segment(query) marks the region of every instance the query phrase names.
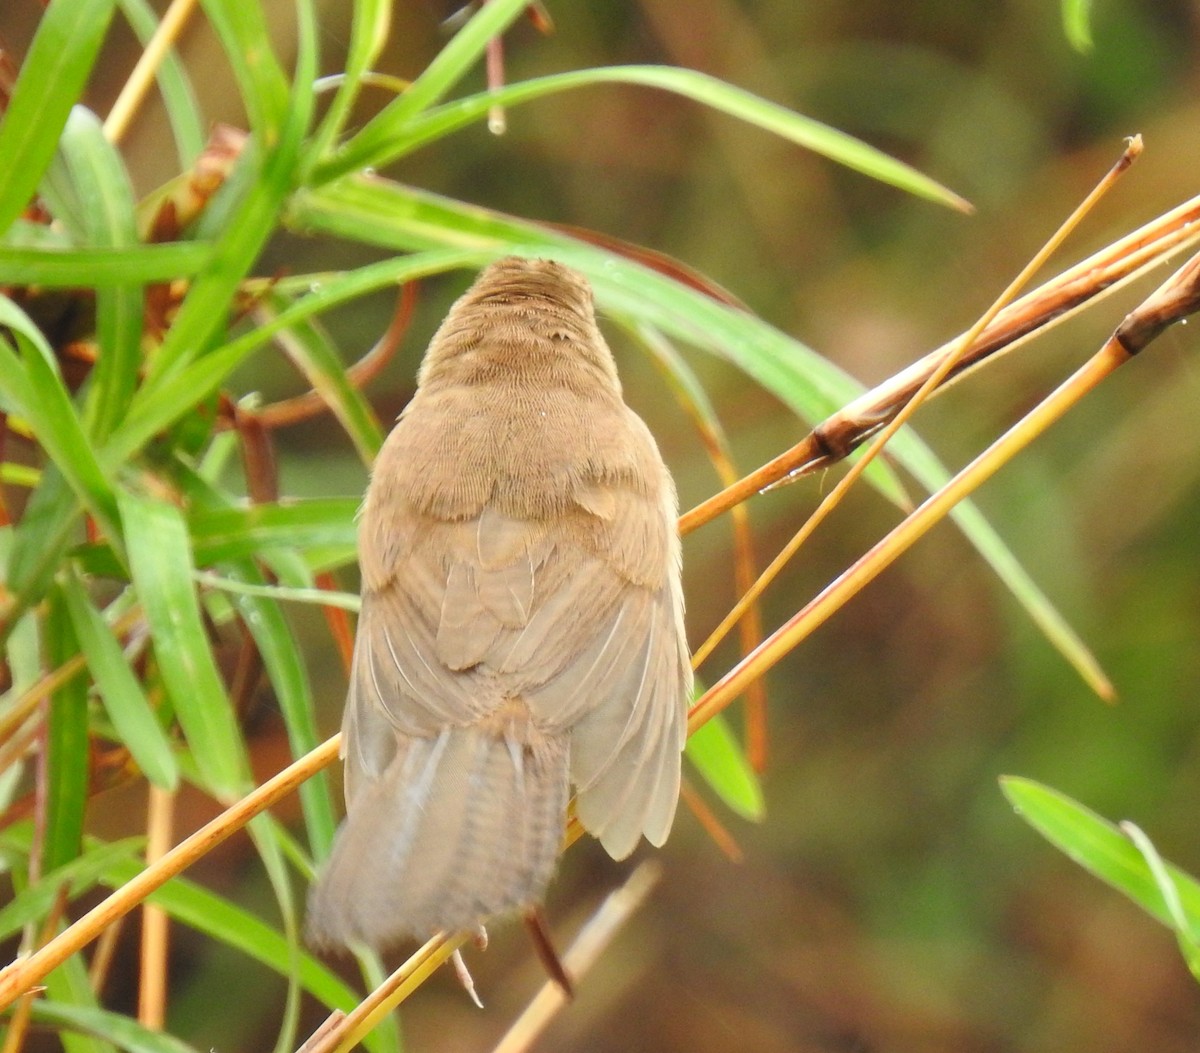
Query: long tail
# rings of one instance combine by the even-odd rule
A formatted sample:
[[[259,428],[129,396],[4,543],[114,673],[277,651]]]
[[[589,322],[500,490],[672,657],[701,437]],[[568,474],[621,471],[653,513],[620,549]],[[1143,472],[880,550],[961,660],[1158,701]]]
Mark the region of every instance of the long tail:
[[[329,864],[309,899],[308,937],[315,946],[349,946],[358,942],[380,949],[410,937],[424,939],[436,932],[477,928],[484,920],[540,901],[552,875],[562,840],[568,789],[568,750],[566,738],[541,736],[532,744],[510,727],[502,731],[494,726],[446,729],[431,739],[405,739],[383,775],[357,792],[348,816],[338,835]]]

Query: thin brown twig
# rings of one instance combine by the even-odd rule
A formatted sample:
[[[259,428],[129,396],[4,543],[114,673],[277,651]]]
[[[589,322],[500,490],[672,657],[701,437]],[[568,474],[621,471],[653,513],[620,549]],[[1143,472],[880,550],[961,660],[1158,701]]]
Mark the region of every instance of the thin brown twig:
[[[98,1000],[102,1000],[108,976],[118,947],[120,935],[124,925],[124,919],[118,919],[102,932],[96,942],[96,946],[89,964],[88,971],[89,986]]]
[[[687,778],[682,778],[680,786],[680,796],[710,838],[729,861],[736,864],[744,861],[744,854],[736,839],[722,823],[716,814]]]
[[[400,346],[411,321],[416,300],[417,282],[406,282],[399,288],[396,308],[387,328],[373,346],[357,361],[347,368],[346,373],[349,383],[361,390],[377,377],[391,360]],[[295,424],[329,410],[330,405],[323,393],[315,388],[304,393],[244,412],[253,414],[263,428],[270,430]],[[232,421],[223,416],[218,422],[218,427],[227,428],[234,426]]]

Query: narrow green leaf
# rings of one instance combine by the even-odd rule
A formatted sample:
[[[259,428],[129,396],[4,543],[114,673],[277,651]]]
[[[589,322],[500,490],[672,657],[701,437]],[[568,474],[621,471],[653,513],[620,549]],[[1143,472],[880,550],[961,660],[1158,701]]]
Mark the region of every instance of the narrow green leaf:
[[[131,1017],[92,1006],[84,1006],[40,999],[32,1003],[32,1019],[40,1026],[102,1039],[132,1053],[198,1053],[196,1048],[168,1034],[146,1029]]]
[[[0,231],[6,230],[29,202],[54,152],[70,110],[86,85],[114,10],[113,0],[53,0],[43,12],[0,125],[0,155],[5,161],[0,167]]]
[[[372,165],[371,157],[387,155],[391,141],[405,130],[416,114],[445,96],[483,54],[489,40],[503,32],[525,9],[529,0],[489,0],[446,45],[405,92],[387,106],[335,154],[333,161],[319,168],[314,177],[314,183],[328,182],[340,175]]]
[[[61,1004],[70,1004],[93,1010],[98,1008],[97,999],[91,983],[86,964],[81,954],[74,954],[48,975],[45,981],[46,991],[50,999]],[[64,1053],[115,1053],[114,1047],[108,1042],[97,1036],[74,1032],[64,1032],[61,1037]]]
[[[1200,981],[1200,945],[1191,931],[1190,923],[1184,912],[1178,889],[1171,877],[1164,862],[1150,838],[1134,823],[1126,821],[1120,824],[1120,828],[1136,847],[1150,871],[1167,908],[1181,953],[1194,978]]]
[[[243,104],[246,108],[252,132],[268,143],[278,138],[286,120],[289,98],[287,78],[274,52],[263,6],[257,3],[246,3],[239,0],[205,0],[203,7],[220,40],[235,77]]]
[[[209,353],[151,389],[145,386],[139,391],[123,425],[112,437],[104,453],[105,463],[119,464],[136,452],[158,432],[173,423],[218,389],[232,371],[252,353],[266,344],[274,333],[374,290],[462,265],[472,254],[445,251],[416,254],[400,259],[386,260],[314,285],[314,291],[283,312],[275,319]]]
[[[319,745],[312,692],[304,659],[290,626],[274,597],[267,593],[266,578],[252,559],[240,558],[222,563],[222,569],[230,580],[244,589],[232,596],[234,606],[255,641],[284,719],[293,756],[301,756]],[[311,850],[321,858],[328,856],[337,824],[327,772],[320,772],[300,786],[299,793]],[[190,507],[212,513],[243,510],[231,507],[230,500],[195,473],[181,467],[177,474]],[[279,885],[286,888],[286,882],[280,879]]]
[[[82,206],[88,243],[101,248],[129,248],[138,244],[134,193],[120,156],[105,135],[100,121],[87,108],[74,107],[61,139],[61,149]],[[123,415],[136,384],[140,364],[143,309],[143,290],[140,284],[109,285],[97,290],[97,341],[100,353],[89,380],[84,416],[85,429],[92,439],[103,439]]]
[[[356,593],[338,592],[312,587],[298,587],[279,585],[253,584],[239,579],[202,571],[196,573],[196,580],[202,585],[237,595],[263,598],[280,602],[289,602],[334,607],[355,612],[361,611],[361,597]]]
[[[243,953],[286,977],[295,961],[303,988],[328,1007],[348,1011],[358,1004],[359,997],[313,956],[302,951],[297,956],[281,934],[247,911],[185,879],[175,878],[153,894],[149,901],[161,907],[177,920]],[[115,888],[138,873],[136,866],[120,865],[113,868],[107,883]],[[368,1038],[364,1043],[371,1049],[372,1043]]]
[[[345,61],[345,69],[336,93],[310,145],[306,148],[303,169],[306,173],[323,157],[343,130],[361,86],[364,74],[370,71],[386,42],[390,27],[391,13],[391,0],[356,0],[350,42]]]
[[[193,566],[186,525],[181,512],[174,506],[127,492],[120,493],[120,506],[134,584],[146,613],[159,669],[192,753],[207,788],[222,800],[230,800],[249,786],[249,767],[244,744],[204,628],[193,579]]]
[[[62,588],[73,629],[79,641],[109,718],[136,763],[151,782],[166,789],[174,789],[178,781],[178,769],[170,742],[158,721],[140,683],[131,670],[118,642],[104,618],[93,605],[83,584],[75,573],[69,572],[62,578]]]
[[[150,896],[148,901],[160,907],[174,919],[245,954],[285,977],[295,963],[303,989],[327,1006],[349,1012],[361,999],[329,969],[308,952],[290,947],[281,934],[249,911],[182,877],[175,877]],[[103,884],[114,889],[126,884],[145,869],[141,862],[115,852],[100,880]],[[27,820],[0,832],[0,850],[10,857],[28,859],[32,838],[31,825]],[[88,854],[105,849],[103,843],[89,837],[86,846]],[[369,1037],[363,1041],[369,1049],[380,1051],[379,1041]]]
[[[162,381],[205,353],[225,325],[234,294],[278,224],[280,212],[292,188],[301,147],[311,119],[316,68],[315,31],[310,7],[298,4],[300,30],[295,89],[283,98],[284,114],[276,115],[275,83],[281,75],[270,47],[260,7],[235,0],[211,0],[205,5],[228,49],[248,49],[235,60],[253,87],[262,92],[260,122],[254,143],[243,152],[237,166],[244,177],[231,183],[242,191],[242,198],[230,212],[224,231],[204,272],[193,283],[155,357],[144,385],[151,396]]]
[[[281,913],[284,938],[289,950],[289,964],[284,976],[287,982],[287,992],[274,1053],[288,1053],[295,1048],[298,1024],[301,987],[299,972],[301,950],[294,892],[282,845],[283,832],[270,814],[260,814],[251,820],[247,828],[260,858]]]
[[[1061,9],[1064,33],[1071,47],[1082,55],[1093,51],[1093,41],[1091,33],[1091,17],[1093,0],[1061,0]]]
[[[203,567],[249,556],[258,556],[274,548],[297,548],[342,546],[355,551],[357,534],[355,520],[360,500],[347,498],[321,498],[278,504],[259,504],[235,508],[196,510],[189,517],[189,528],[193,541],[196,562]]]
[[[193,276],[208,265],[213,250],[207,243],[175,242],[121,249],[105,248],[69,248],[0,246],[0,283],[54,287],[102,288],[130,284],[162,283]]]
[[[298,758],[316,748],[321,741],[317,733],[314,701],[305,663],[282,611],[273,599],[235,592],[231,598],[255,641],[284,719],[292,755]],[[301,785],[299,792],[311,852],[319,858],[327,858],[337,824],[327,772],[320,772]],[[249,560],[226,566],[226,573],[249,584],[266,584],[262,575]]]
[[[723,715],[719,714],[690,735],[686,747],[686,755],[702,777],[727,806],[746,819],[758,822],[765,817],[765,805],[761,785],[756,772],[752,768]]]
[[[24,219],[16,219],[0,238],[0,247],[23,248],[29,247],[41,249],[68,250],[74,245],[72,239],[65,229],[58,225],[53,226]]]
[[[5,633],[19,613],[39,602],[46,593],[67,550],[80,533],[82,506],[55,465],[49,465],[42,473],[39,485],[32,493],[21,520],[14,529],[12,554],[7,567],[9,593],[0,624],[0,634]]]
[[[290,326],[285,334],[288,355],[329,407],[351,440],[366,465],[371,465],[383,441],[382,429],[369,403],[361,391],[350,382],[346,368],[330,337],[315,320],[309,319]],[[278,294],[270,294],[264,302],[275,315],[288,308],[293,301]]]
[[[400,123],[391,120],[386,134],[368,137],[372,127],[370,123],[359,137],[346,149],[348,154],[356,150],[357,168],[384,166],[430,141],[435,141],[484,117],[493,105],[513,107],[528,101],[569,90],[603,84],[635,84],[672,92],[769,132],[870,177],[926,199],[967,212],[972,207],[958,195],[917,170],[854,137],[708,75],[693,70],[658,66],[620,66],[575,71],[518,83],[457,100]],[[336,170],[345,173],[344,159],[340,158]],[[388,107],[375,120],[382,120],[389,111]],[[369,155],[366,146],[374,146]]]
[[[1136,847],[1116,826],[1062,793],[1028,779],[1008,776],[1001,779],[1001,788],[1020,816],[1076,863],[1127,896],[1140,907],[1166,926],[1173,927],[1171,912],[1146,860]],[[1165,871],[1176,888],[1191,940],[1200,939],[1200,883],[1171,864],[1164,864]]]
[[[86,685],[82,678],[72,678],[60,687],[51,698],[47,732],[45,766],[47,781],[45,840],[43,850],[43,867],[49,872],[79,856],[88,794],[90,758]],[[47,610],[44,637],[48,664],[54,668],[78,654],[78,647],[60,596],[54,594]]]
[[[144,840],[138,836],[111,843],[89,842],[83,854],[46,874],[38,881],[25,887],[0,909],[0,938],[6,939],[16,934],[27,924],[41,922],[52,910],[63,886],[67,885],[69,897],[74,898],[92,889],[118,860],[133,860],[141,850]]]
[[[174,137],[180,170],[188,170],[203,150],[205,138],[205,125],[186,70],[174,48],[165,51],[157,70],[156,77]],[[118,4],[138,39],[143,48],[153,36],[159,24],[158,16],[146,0],[117,0]]]
[[[99,464],[66,388],[53,352],[36,326],[13,302],[0,295],[0,326],[7,326],[20,347],[20,359],[15,355],[7,339],[0,338],[0,400],[27,420],[38,441],[110,538],[118,539],[116,509],[112,490]]]

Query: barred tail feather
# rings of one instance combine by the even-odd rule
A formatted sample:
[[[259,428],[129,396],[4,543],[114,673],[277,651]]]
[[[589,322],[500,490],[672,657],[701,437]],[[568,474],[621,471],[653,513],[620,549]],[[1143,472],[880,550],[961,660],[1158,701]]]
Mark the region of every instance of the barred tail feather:
[[[410,937],[424,939],[440,930],[476,929],[484,920],[540,901],[551,878],[563,835],[568,786],[568,752],[566,736],[546,736],[527,725],[488,725],[446,729],[432,738],[405,738],[383,775],[358,789],[347,819],[337,837],[329,864],[311,896],[308,939],[321,948],[359,943],[382,949]]]

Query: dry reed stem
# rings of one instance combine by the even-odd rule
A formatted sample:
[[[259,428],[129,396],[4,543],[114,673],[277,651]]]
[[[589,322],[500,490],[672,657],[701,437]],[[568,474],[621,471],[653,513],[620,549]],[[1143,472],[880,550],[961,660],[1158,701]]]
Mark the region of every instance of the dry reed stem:
[[[112,143],[118,143],[124,135],[145,98],[167,52],[175,43],[196,6],[197,0],[173,0],[124,85],[103,125],[104,134]]]
[[[564,967],[578,980],[593,966],[620,929],[640,907],[661,878],[661,867],[651,859],[639,865],[622,885],[610,893],[593,916],[582,928],[562,958]],[[557,984],[548,980],[495,1047],[492,1053],[524,1053],[540,1035],[556,1013],[567,1004],[566,996]]]
[[[168,984],[169,918],[164,909],[145,902],[142,907],[142,918],[138,996],[138,1022],[151,1030],[160,1030],[165,1026]],[[170,849],[172,838],[175,792],[151,785],[148,798],[146,860],[148,868],[155,866]]]

